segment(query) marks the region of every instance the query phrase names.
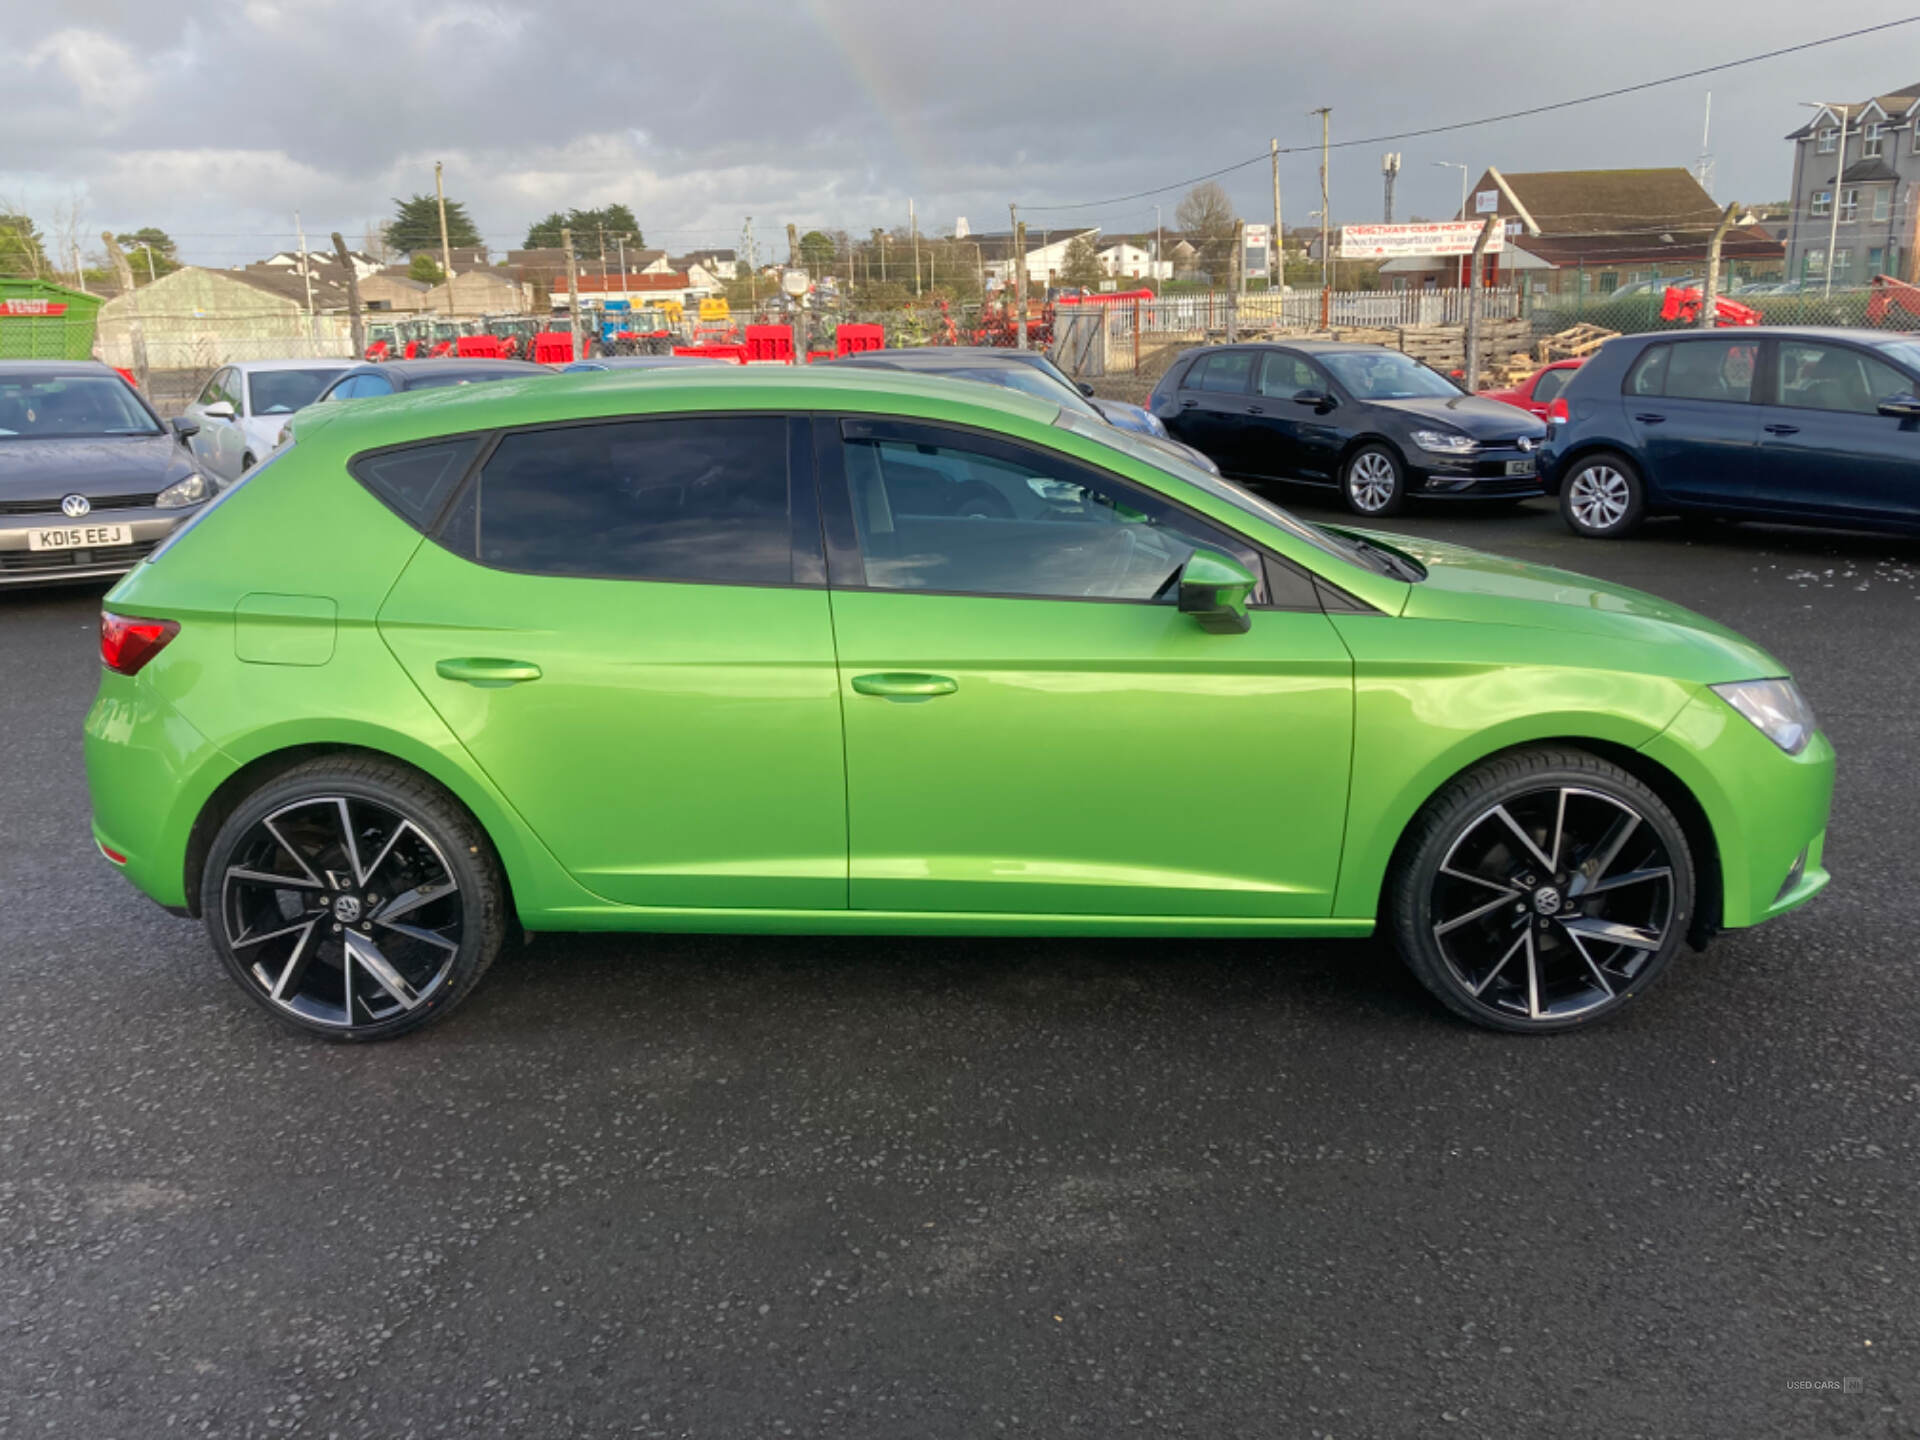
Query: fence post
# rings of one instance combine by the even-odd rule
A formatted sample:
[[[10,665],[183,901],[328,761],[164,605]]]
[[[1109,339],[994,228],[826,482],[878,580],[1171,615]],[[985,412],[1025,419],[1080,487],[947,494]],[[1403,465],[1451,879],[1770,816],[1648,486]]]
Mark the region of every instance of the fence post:
[[[1706,272],[1703,278],[1702,301],[1698,322],[1699,328],[1714,328],[1719,286],[1719,274],[1723,241],[1735,218],[1737,204],[1730,202],[1710,238],[1706,261]]]
[[[332,232],[331,236],[336,256],[343,267],[348,300],[351,342],[354,358],[359,359],[364,358],[366,346],[360,298],[356,272],[341,232]]]
[[[1473,248],[1470,260],[1469,287],[1465,298],[1466,308],[1464,345],[1465,373],[1465,387],[1470,394],[1478,389],[1480,331],[1480,292],[1483,256],[1498,222],[1497,215],[1488,215]]]
[[[128,303],[128,332],[131,351],[131,366],[139,386],[145,390],[148,385],[148,360],[142,319],[131,267],[115,238],[111,232],[103,232],[102,237],[106,251]]]

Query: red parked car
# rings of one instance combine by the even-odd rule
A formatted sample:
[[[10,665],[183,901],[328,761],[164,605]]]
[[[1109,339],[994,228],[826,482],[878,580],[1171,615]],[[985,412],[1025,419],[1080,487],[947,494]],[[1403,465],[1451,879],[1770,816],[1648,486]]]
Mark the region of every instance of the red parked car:
[[[1517,386],[1507,389],[1480,392],[1482,397],[1512,405],[1545,420],[1551,402],[1560,394],[1576,370],[1584,363],[1582,358],[1555,361],[1543,367]]]

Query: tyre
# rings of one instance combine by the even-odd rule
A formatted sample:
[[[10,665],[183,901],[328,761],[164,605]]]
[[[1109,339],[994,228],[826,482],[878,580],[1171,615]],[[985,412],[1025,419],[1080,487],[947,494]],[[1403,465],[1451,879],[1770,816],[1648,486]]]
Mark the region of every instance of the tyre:
[[[268,781],[233,809],[212,842],[201,880],[202,909],[212,945],[242,990],[277,1018],[301,1030],[342,1041],[377,1040],[404,1034],[449,1011],[470,993],[499,951],[505,927],[505,882],[490,842],[471,816],[437,783],[389,760],[335,756],[300,764]]]
[[[250,470],[256,463],[255,457],[251,453],[243,454],[240,468],[242,475]]]
[[[1645,517],[1645,488],[1642,478],[1633,464],[1614,452],[1599,452],[1581,458],[1567,474],[1561,487],[1561,512],[1571,531],[1582,537],[1608,539],[1625,537],[1638,529]]]
[[[1449,1010],[1481,1026],[1510,1032],[1547,1033],[1586,1027],[1616,1014],[1659,979],[1684,941],[1692,918],[1696,876],[1683,829],[1660,797],[1629,773],[1585,751],[1543,747],[1494,759],[1454,779],[1433,798],[1408,829],[1389,877],[1386,901],[1397,949],[1416,976]]]
[[[1369,443],[1349,456],[1342,472],[1341,492],[1346,503],[1355,514],[1370,518],[1396,514],[1403,508],[1406,496],[1406,485],[1404,467],[1399,457],[1387,446]]]

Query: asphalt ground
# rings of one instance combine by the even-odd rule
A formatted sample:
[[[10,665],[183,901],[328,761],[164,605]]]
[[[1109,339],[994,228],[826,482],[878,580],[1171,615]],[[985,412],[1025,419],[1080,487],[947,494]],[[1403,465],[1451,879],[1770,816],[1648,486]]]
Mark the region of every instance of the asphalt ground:
[[[1656,527],[1630,544],[1579,542],[1541,501],[1514,513],[1428,512],[1401,528],[1599,574],[1676,598],[1761,640],[1796,671],[1842,757],[1825,895],[1797,914],[1684,959],[1640,1009],[1595,1033],[1532,1041],[1482,1033],[1447,1018],[1378,943],[551,937],[509,949],[478,993],[449,1020],[398,1044],[345,1049],[285,1032],[232,989],[198,929],[140,898],[91,850],[79,728],[95,684],[98,590],[0,594],[0,1434],[8,1436],[1397,1436],[1882,1436],[1920,1426],[1920,1061],[1915,1057],[1920,545],[1777,531]]]

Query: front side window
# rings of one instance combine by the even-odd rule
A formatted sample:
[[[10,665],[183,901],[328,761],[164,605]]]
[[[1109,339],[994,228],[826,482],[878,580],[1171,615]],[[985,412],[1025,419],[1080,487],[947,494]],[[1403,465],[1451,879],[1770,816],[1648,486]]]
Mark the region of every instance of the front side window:
[[[202,407],[216,403],[219,397],[220,387],[223,371],[216,371],[210,378],[197,397],[194,403]]]
[[[791,584],[793,577],[786,421],[775,416],[733,415],[639,420],[510,433],[500,441],[449,522],[473,530],[448,539],[454,547],[498,568],[551,575],[754,585]]]
[[[1679,343],[1672,346],[1672,354],[1667,364],[1663,392],[1666,398],[1744,403],[1750,399],[1759,342],[1751,340],[1714,340]]]
[[[1304,358],[1291,352],[1276,352],[1264,355],[1258,386],[1259,394],[1268,397],[1289,398],[1303,391],[1325,392],[1325,384],[1316,368]]]
[[[1873,415],[1882,399],[1913,393],[1914,384],[1894,368],[1849,346],[1783,340],[1778,346],[1777,403],[1793,408]]]
[[[1196,364],[1188,382],[1188,388],[1206,391],[1241,393],[1247,390],[1254,354],[1248,351],[1229,351],[1205,357]]]
[[[847,477],[868,585],[877,589],[1038,598],[1090,598],[1146,602],[1164,597],[1194,549],[1204,547],[1232,555],[1259,575],[1259,557],[1247,544],[1145,491],[1064,460],[1013,446],[974,446],[855,436],[843,445]]]

